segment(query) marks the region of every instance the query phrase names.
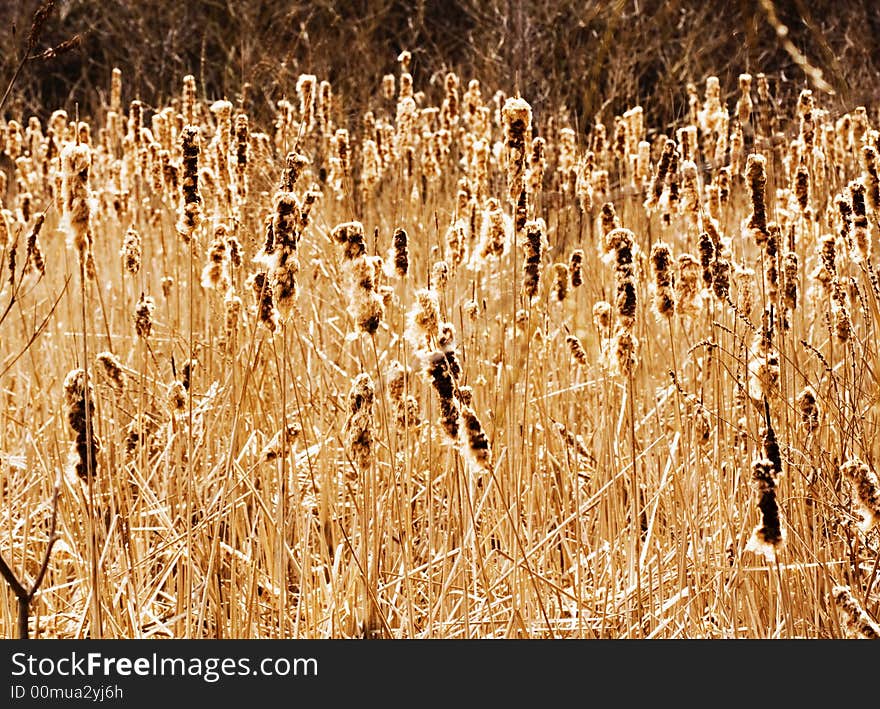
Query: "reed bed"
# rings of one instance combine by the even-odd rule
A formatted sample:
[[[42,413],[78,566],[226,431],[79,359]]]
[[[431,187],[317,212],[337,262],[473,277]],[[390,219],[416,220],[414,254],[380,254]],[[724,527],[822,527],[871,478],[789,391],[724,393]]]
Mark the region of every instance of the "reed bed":
[[[346,106],[323,77],[302,74],[270,125],[258,125],[239,102],[205,99],[191,74],[168,105],[151,106],[127,94],[121,70],[107,77],[106,109],[88,118],[63,109],[2,124],[0,354],[0,554],[24,586],[39,573],[50,536],[55,542],[28,620],[31,637],[192,638],[794,638],[877,637],[880,402],[878,385],[880,117],[872,106],[835,112],[807,88],[793,105],[775,98],[776,77],[742,74],[736,101],[723,101],[717,76],[681,89],[689,110],[674,127],[652,127],[648,105],[578,128],[563,111],[537,116],[525,96],[509,96],[449,71],[439,85],[418,86],[404,51],[396,73],[377,77],[371,106]],[[16,629],[15,595],[0,596],[0,634]]]

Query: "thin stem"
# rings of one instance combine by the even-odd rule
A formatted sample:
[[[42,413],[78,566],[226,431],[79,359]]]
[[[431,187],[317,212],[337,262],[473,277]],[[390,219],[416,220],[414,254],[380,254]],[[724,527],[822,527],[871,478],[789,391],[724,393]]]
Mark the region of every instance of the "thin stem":
[[[185,621],[185,634],[187,638],[192,637],[191,599],[193,576],[193,496],[192,492],[193,460],[193,378],[192,374],[194,355],[194,286],[195,278],[194,253],[194,245],[195,233],[190,235],[188,246],[188,265],[189,269],[188,284],[188,350],[190,374],[190,381],[187,390],[187,412],[188,416],[187,437],[187,461],[185,481],[186,540],[187,558],[187,565],[184,582],[184,590],[186,598]]]
[[[83,333],[83,362],[82,366],[84,379],[83,390],[85,417],[86,439],[87,512],[88,517],[92,594],[91,598],[94,624],[97,638],[103,637],[100,599],[98,582],[99,576],[96,535],[96,528],[94,518],[94,489],[96,461],[92,459],[93,428],[90,409],[88,337],[87,320],[87,296],[85,268],[85,255],[81,254],[79,261],[80,271],[81,299],[81,309]]]
[[[642,601],[641,566],[641,534],[639,512],[639,490],[636,454],[635,419],[634,392],[632,371],[628,372],[628,389],[627,394],[629,414],[632,469],[631,474],[631,520],[633,537],[635,545],[635,551],[634,555],[636,580],[637,605],[639,620],[638,628],[644,615]]]

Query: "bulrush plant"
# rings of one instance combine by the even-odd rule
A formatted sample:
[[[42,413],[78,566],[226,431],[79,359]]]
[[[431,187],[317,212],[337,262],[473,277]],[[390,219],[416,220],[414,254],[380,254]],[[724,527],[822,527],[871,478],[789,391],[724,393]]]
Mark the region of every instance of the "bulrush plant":
[[[6,407],[0,421],[0,559],[12,602],[0,604],[0,632],[44,637],[756,638],[871,636],[879,615],[871,574],[878,544],[877,329],[880,293],[876,246],[879,202],[877,105],[842,108],[817,87],[790,93],[791,82],[768,72],[726,72],[681,86],[681,119],[656,126],[654,106],[608,103],[590,121],[448,67],[431,79],[422,73],[424,54],[403,50],[393,73],[371,77],[375,101],[363,106],[315,69],[274,88],[259,111],[247,96],[210,96],[190,73],[168,102],[132,95],[123,71],[106,73],[106,106],[85,121],[74,110],[45,107],[45,118],[9,112],[0,124],[0,370]]]
[[[69,373],[64,380],[65,400],[68,410],[68,422],[76,434],[77,461],[74,466],[78,477],[85,481],[86,489],[85,499],[86,505],[91,593],[91,619],[97,638],[102,636],[102,611],[99,585],[100,577],[96,523],[95,481],[98,464],[97,455],[99,448],[95,432],[93,386],[89,376],[89,331],[87,313],[89,309],[87,279],[92,282],[96,278],[93,245],[92,199],[90,189],[90,175],[92,167],[92,151],[88,143],[81,143],[78,130],[75,137],[61,152],[61,187],[63,203],[63,226],[67,232],[68,245],[73,247],[79,268],[80,304],[82,331],[82,367]]]
[[[834,603],[840,611],[843,617],[843,623],[845,630],[846,638],[880,640],[880,624],[870,617],[855,597],[850,586],[837,585],[832,588],[831,595]]]

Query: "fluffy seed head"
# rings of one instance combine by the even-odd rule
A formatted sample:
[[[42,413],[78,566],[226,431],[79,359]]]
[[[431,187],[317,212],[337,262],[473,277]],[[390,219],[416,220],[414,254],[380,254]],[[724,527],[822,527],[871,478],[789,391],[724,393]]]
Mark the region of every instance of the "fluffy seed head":
[[[70,464],[81,479],[87,479],[97,473],[97,458],[100,448],[100,442],[94,432],[94,419],[95,407],[92,382],[88,380],[84,369],[73,369],[66,375],[63,385],[65,397],[65,411],[67,422],[74,436],[70,459]]]
[[[464,458],[469,461],[476,471],[491,471],[491,446],[480,421],[475,412],[470,406],[466,405],[461,408],[461,421],[462,425],[460,449]]]
[[[517,202],[526,185],[525,180],[526,158],[527,146],[531,136],[532,108],[523,98],[509,98],[505,101],[502,111],[502,119],[504,127],[507,153],[507,170],[509,198],[513,203]]]
[[[753,462],[752,471],[752,482],[758,497],[758,506],[761,516],[761,521],[754,529],[745,549],[764,556],[769,561],[775,561],[778,550],[783,546],[785,539],[785,531],[781,525],[776,494],[776,481],[774,473],[774,465],[769,459],[760,459]]]
[[[117,393],[121,394],[125,389],[127,378],[118,357],[111,352],[105,351],[96,355],[96,361],[106,380]]]
[[[568,335],[566,338],[566,342],[571,352],[572,357],[576,363],[582,366],[586,366],[588,363],[587,354],[579,338],[573,335]]]
[[[557,302],[564,302],[568,294],[569,278],[569,268],[567,264],[563,263],[555,263],[553,266],[553,273],[554,277],[552,291]]]
[[[70,243],[75,247],[81,264],[85,263],[91,250],[92,239],[91,228],[91,214],[89,177],[92,161],[91,151],[88,145],[71,143],[61,154],[62,172],[63,215],[68,232]]]
[[[200,140],[200,129],[194,125],[186,125],[181,135],[182,168],[181,185],[181,193],[182,197],[179,212],[179,216],[176,226],[178,232],[186,243],[190,240],[194,231],[202,221],[202,199],[199,189],[199,156],[201,151]]]
[[[651,250],[651,264],[655,289],[653,301],[653,305],[656,315],[660,318],[671,317],[674,311],[675,303],[673,286],[674,278],[672,267],[673,261],[669,245],[663,242],[655,242]]]
[[[348,399],[349,416],[345,425],[345,443],[347,451],[358,473],[362,474],[369,470],[375,458],[374,445],[375,431],[373,410],[375,396],[373,383],[371,377],[365,373],[361,373],[353,380]]]
[[[819,428],[820,422],[820,410],[815,391],[812,387],[807,386],[796,396],[796,406],[800,416],[800,422],[803,429],[808,433],[813,433]]]
[[[525,237],[523,243],[525,258],[523,269],[523,280],[522,289],[524,294],[528,299],[533,300],[537,297],[540,278],[541,261],[545,244],[544,227],[544,220],[528,221],[525,226]]]
[[[831,591],[832,600],[844,616],[846,638],[857,639],[880,639],[880,625],[869,616],[857,600],[850,587],[845,585],[835,585]]]
[[[767,180],[766,165],[766,159],[762,154],[753,153],[748,156],[746,166],[746,177],[752,208],[752,213],[748,220],[747,225],[760,245],[763,237],[767,234],[767,219],[765,195],[765,188]]]
[[[142,292],[135,308],[135,330],[138,337],[145,340],[149,338],[152,330],[153,320],[153,313],[155,309],[155,300],[150,296],[146,295]]]
[[[125,271],[132,276],[136,275],[140,269],[141,263],[141,238],[139,233],[132,224],[126,231],[121,254]]]
[[[880,483],[876,474],[865,462],[858,458],[851,458],[840,467],[840,473],[850,484],[854,507],[861,517],[858,523],[859,528],[866,533],[880,522]]]
[[[436,351],[427,355],[425,359],[425,372],[436,392],[439,400],[440,410],[440,423],[448,439],[455,444],[459,443],[460,418],[459,403],[455,394],[455,388],[454,381],[446,354],[441,351]]]
[[[400,278],[405,278],[407,274],[409,266],[408,239],[407,232],[401,228],[397,228],[394,233],[392,241],[393,261],[396,274]]]
[[[571,288],[577,288],[581,286],[583,282],[582,273],[582,268],[584,253],[582,249],[577,249],[572,252],[569,263],[569,268],[571,279]]]

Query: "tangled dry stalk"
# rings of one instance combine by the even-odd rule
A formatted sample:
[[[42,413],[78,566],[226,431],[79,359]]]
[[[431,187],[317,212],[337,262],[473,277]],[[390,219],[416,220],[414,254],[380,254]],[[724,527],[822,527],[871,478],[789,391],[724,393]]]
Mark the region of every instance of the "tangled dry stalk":
[[[37,637],[511,637],[670,638],[875,636],[878,607],[878,339],[880,199],[878,114],[863,106],[837,116],[806,88],[794,106],[775,100],[773,76],[742,74],[735,106],[722,100],[717,76],[682,88],[690,108],[680,125],[664,132],[646,124],[642,105],[578,132],[564,113],[535,116],[526,96],[507,96],[449,72],[437,97],[415,85],[405,51],[396,73],[377,78],[373,105],[351,125],[329,81],[303,74],[269,126],[257,126],[240,104],[200,99],[193,75],[169,105],[151,107],[126,94],[122,72],[112,72],[105,111],[87,121],[57,109],[48,120],[5,121],[0,236],[3,269],[0,553],[19,586],[45,571],[41,591],[30,600],[29,633]],[[19,615],[8,592],[0,603],[0,632],[13,634]]]

